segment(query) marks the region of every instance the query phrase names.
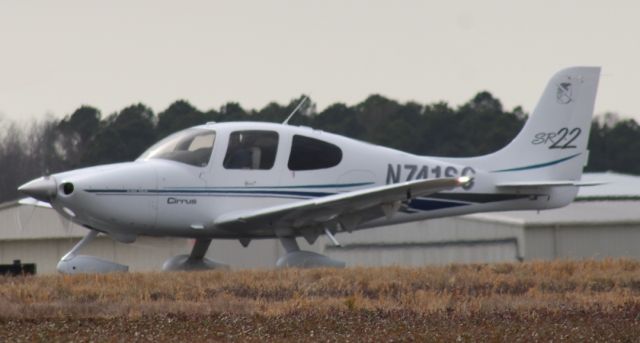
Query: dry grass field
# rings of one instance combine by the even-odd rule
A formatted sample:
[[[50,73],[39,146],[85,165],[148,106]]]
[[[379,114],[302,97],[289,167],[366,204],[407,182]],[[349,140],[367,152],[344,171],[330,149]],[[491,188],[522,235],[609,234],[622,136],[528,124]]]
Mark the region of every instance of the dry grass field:
[[[628,260],[606,260],[602,261],[566,261],[505,264],[479,264],[413,268],[396,267],[298,270],[218,271],[207,272],[143,273],[68,276],[0,277],[0,341],[341,341],[499,341],[640,342],[640,262]]]

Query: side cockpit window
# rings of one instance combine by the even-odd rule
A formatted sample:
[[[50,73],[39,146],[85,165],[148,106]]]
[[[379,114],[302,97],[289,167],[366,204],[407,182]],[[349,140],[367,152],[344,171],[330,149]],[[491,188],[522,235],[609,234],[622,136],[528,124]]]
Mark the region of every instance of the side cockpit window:
[[[342,159],[342,152],[340,148],[333,144],[312,138],[298,135],[293,136],[291,153],[289,158],[288,165],[289,169],[293,171],[297,171],[321,169],[331,168],[339,164]]]
[[[140,156],[138,160],[159,159],[171,160],[199,167],[204,167],[208,165],[212,152],[215,139],[215,132],[211,130],[201,129],[188,129],[174,134],[162,140],[151,147]]]
[[[247,131],[240,131],[232,132],[229,139],[229,145],[224,160],[223,165],[225,169],[235,169],[266,170],[271,169],[274,165],[277,149],[279,137],[277,132],[272,131],[251,130]]]

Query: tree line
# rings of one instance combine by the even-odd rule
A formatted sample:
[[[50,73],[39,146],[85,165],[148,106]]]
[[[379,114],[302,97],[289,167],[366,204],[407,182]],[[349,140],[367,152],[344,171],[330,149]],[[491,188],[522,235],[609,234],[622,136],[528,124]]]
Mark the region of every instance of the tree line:
[[[283,122],[305,96],[301,96],[284,105],[273,102],[258,110],[243,108],[239,103],[229,102],[217,109],[201,111],[185,100],[178,100],[157,115],[148,107],[142,104],[135,104],[104,117],[96,107],[82,106],[62,119],[50,118],[32,123],[26,128],[12,122],[0,120],[0,202],[18,198],[17,186],[36,177],[65,170],[95,165],[133,160],[156,141],[178,130],[212,121],[256,121]],[[519,107],[506,111],[496,97],[485,91],[477,94],[467,102],[455,108],[444,102],[422,104],[415,102],[402,103],[379,95],[372,95],[354,106],[336,102],[319,112],[312,101],[307,101],[289,123],[293,125],[303,125],[323,130],[421,155],[462,157],[489,153],[503,147],[520,131],[528,115]],[[620,119],[614,114],[609,113],[594,119],[590,135],[588,171],[612,171],[640,175],[640,126],[632,119]]]

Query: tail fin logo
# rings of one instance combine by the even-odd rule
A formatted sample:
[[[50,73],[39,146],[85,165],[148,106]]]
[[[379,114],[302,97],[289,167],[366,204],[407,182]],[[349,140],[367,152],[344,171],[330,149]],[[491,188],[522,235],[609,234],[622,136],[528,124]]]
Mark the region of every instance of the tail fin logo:
[[[572,98],[572,84],[569,82],[563,82],[558,86],[556,95],[557,97],[557,102],[560,104],[566,104],[570,103],[573,99]]]

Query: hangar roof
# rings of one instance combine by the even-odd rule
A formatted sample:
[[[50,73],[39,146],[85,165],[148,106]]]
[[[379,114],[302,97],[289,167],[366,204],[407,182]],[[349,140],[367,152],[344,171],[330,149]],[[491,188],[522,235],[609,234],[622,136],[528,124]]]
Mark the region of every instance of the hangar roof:
[[[483,213],[464,216],[466,218],[473,220],[489,221],[529,227],[556,225],[602,226],[605,222],[610,225],[640,224],[640,176],[629,175],[611,172],[600,172],[596,173],[584,173],[581,180],[589,182],[605,182],[601,185],[580,188],[576,201],[564,208],[541,211],[518,211]]]
[[[637,197],[640,201],[640,176],[623,174],[611,172],[601,172],[599,173],[584,173],[582,180],[590,182],[605,182],[605,184],[588,187],[581,187],[578,194],[578,198],[607,197],[614,197],[633,198]]]
[[[627,225],[632,224],[636,225],[640,224],[640,202],[629,200],[618,200],[614,201],[606,200],[596,200],[592,201],[577,201],[563,208],[540,211],[516,211],[483,213],[468,215],[463,217],[473,220],[500,222],[507,224],[530,227],[555,225],[564,226],[601,226],[606,223],[608,225]]]

